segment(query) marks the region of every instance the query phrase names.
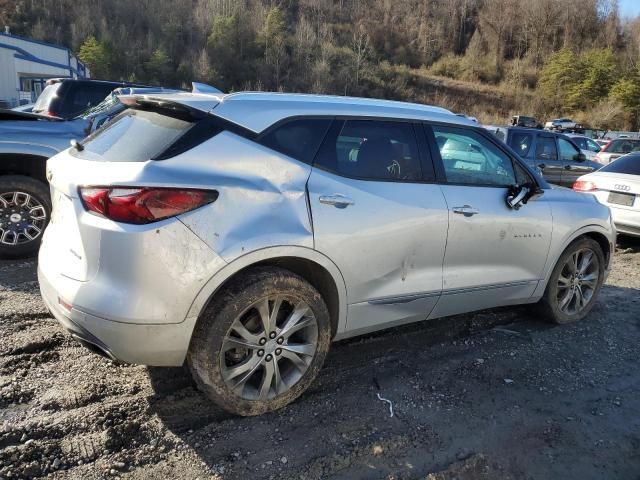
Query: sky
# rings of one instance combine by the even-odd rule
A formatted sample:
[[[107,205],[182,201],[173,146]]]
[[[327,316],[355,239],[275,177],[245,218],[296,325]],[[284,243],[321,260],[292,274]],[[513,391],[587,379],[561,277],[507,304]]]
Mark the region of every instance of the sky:
[[[635,16],[640,15],[640,0],[619,0],[620,13],[624,16]]]

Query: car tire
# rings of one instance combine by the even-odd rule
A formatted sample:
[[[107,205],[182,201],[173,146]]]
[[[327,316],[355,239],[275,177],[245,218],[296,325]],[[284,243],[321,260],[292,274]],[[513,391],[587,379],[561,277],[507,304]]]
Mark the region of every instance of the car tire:
[[[273,267],[256,267],[239,276],[214,297],[201,316],[194,330],[187,358],[187,362],[197,385],[213,402],[228,412],[243,416],[252,416],[279,409],[293,401],[309,387],[323,365],[331,340],[331,322],[327,307],[320,293],[301,277],[285,269]]]
[[[35,255],[39,248],[44,230],[49,222],[52,208],[50,194],[47,184],[27,176],[8,175],[0,177],[0,258],[5,259],[23,258]]]
[[[574,322],[582,319],[590,312],[594,305],[604,280],[606,260],[599,244],[593,239],[586,237],[581,237],[568,246],[560,257],[553,270],[543,296],[539,304],[543,314],[548,320],[558,324],[565,324]]]

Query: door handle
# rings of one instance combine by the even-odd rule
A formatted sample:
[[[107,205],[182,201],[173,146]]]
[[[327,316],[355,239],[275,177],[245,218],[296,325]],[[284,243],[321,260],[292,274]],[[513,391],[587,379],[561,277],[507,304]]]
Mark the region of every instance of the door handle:
[[[344,209],[348,206],[356,204],[353,200],[343,195],[339,194],[334,194],[332,195],[321,195],[319,198],[320,203],[327,205],[332,205],[338,208]]]
[[[479,210],[468,205],[465,205],[461,207],[454,207],[453,206],[452,211],[457,214],[461,214],[465,216],[465,217],[469,217],[475,215],[479,213]]]
[[[571,165],[565,165],[564,168],[566,170],[573,170],[573,166]]]
[[[539,166],[538,167],[543,170],[546,168],[546,164],[542,163],[537,165]]]

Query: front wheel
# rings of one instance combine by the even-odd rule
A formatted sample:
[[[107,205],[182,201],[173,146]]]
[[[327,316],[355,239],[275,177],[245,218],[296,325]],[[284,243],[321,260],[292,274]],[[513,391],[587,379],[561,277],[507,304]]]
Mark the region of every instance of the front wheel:
[[[543,312],[549,320],[561,324],[570,323],[584,318],[592,309],[604,279],[605,263],[605,257],[599,244],[591,238],[582,238],[573,242],[560,257],[553,271],[543,297],[540,302]]]
[[[49,191],[46,184],[32,178],[24,176],[0,176],[0,258],[20,258],[34,255],[38,250],[44,230],[50,218],[51,210],[51,203]]]
[[[244,416],[256,415],[281,408],[295,399],[307,389],[321,368],[329,348],[331,332],[329,313],[320,293],[305,280],[289,271],[279,268],[256,268],[238,277],[212,300],[199,320],[194,332],[187,360],[193,376],[200,389],[219,406],[232,413]]]

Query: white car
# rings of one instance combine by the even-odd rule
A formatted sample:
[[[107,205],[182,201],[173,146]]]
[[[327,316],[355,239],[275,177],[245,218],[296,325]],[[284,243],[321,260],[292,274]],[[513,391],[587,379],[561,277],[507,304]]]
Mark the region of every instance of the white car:
[[[601,150],[596,156],[595,161],[604,165],[606,165],[623,156],[630,153],[640,151],[640,140],[622,137],[611,141],[601,149]]]
[[[575,144],[580,148],[582,153],[584,153],[588,160],[596,161],[596,156],[601,150],[601,146],[594,140],[586,136],[582,135],[568,135]]]
[[[559,131],[570,129],[580,128],[580,125],[571,119],[567,118],[559,118],[546,122],[544,128],[551,130],[561,130]]]
[[[592,194],[603,204],[609,207],[618,233],[640,237],[640,153],[632,153],[623,156],[594,172],[581,177],[575,182],[573,189],[577,191],[588,192]]]

